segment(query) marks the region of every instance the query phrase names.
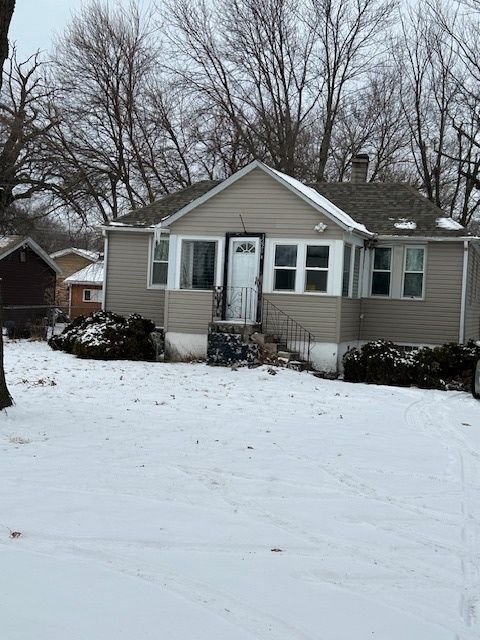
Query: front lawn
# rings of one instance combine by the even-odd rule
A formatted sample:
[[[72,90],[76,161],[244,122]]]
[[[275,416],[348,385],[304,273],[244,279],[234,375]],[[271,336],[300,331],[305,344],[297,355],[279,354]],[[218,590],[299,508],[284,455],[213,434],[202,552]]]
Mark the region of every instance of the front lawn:
[[[466,393],[368,386],[321,380],[308,374],[265,367],[234,371],[202,365],[88,361],[53,351],[41,342],[6,342],[7,379],[17,405],[0,416],[0,617],[1,637],[10,640],[360,640],[472,640],[479,637],[480,405]],[[10,530],[23,533],[11,539]]]

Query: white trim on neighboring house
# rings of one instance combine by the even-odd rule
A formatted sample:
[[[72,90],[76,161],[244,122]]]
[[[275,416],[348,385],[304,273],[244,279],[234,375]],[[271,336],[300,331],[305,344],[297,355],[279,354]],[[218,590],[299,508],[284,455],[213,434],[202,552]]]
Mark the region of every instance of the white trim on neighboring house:
[[[28,246],[40,257],[55,271],[57,275],[62,275],[62,271],[60,268],[54,261],[34,240],[29,237],[23,238],[13,245],[6,251],[0,255],[0,261],[18,249],[26,245]]]
[[[153,225],[146,227],[141,227],[131,226],[124,224],[116,223],[112,223],[107,225],[101,225],[97,227],[103,231],[109,232],[114,231],[141,233],[150,233],[154,232],[155,226]]]
[[[88,250],[85,250],[73,247],[70,247],[50,254],[51,259],[56,259],[64,256],[69,254],[73,254],[84,258],[93,262],[99,261],[100,256],[100,252],[96,252]]]
[[[372,237],[374,234],[367,230],[365,226],[358,223],[349,215],[312,188],[305,185],[295,179],[269,167],[260,161],[255,160],[204,194],[156,225],[162,228],[167,228],[194,209],[203,204],[255,169],[259,169],[274,179],[343,229],[347,231],[354,231],[365,237]]]
[[[459,334],[459,343],[463,343],[465,339],[465,321],[466,311],[467,293],[468,271],[469,250],[468,241],[464,240],[463,263],[462,277],[461,300],[460,319]]]

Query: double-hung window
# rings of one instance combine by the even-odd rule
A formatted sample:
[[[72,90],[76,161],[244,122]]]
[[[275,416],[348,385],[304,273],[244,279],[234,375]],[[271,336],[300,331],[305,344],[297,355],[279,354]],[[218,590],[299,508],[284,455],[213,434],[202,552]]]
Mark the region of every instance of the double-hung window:
[[[151,284],[155,286],[166,286],[167,282],[168,270],[169,241],[169,237],[162,237],[156,242],[154,242],[152,257]]]
[[[422,247],[405,247],[403,285],[403,297],[410,298],[423,298],[424,275],[425,249]]]
[[[316,292],[327,293],[329,260],[329,246],[325,246],[307,245],[306,250],[305,277],[305,292]]]
[[[297,245],[276,244],[275,247],[274,274],[274,285],[273,287],[275,291],[295,291],[296,282],[297,260]]]
[[[208,290],[213,289],[215,281],[216,247],[216,241],[194,240],[183,240],[182,245],[181,258],[180,289],[191,289]]]
[[[348,297],[350,292],[350,282],[351,260],[352,248],[350,244],[345,244],[344,249],[343,267],[342,284],[342,297]]]
[[[392,256],[392,249],[384,247],[376,247],[374,251],[374,258],[372,275],[371,292],[372,296],[390,296]]]

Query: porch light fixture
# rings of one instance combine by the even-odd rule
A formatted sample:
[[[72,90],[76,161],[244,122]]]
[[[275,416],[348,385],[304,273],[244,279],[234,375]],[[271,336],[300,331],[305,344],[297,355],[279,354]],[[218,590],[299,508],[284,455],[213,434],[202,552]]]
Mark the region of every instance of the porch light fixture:
[[[319,233],[323,233],[327,228],[327,226],[325,223],[321,222],[319,222],[316,226],[315,224],[314,230]]]

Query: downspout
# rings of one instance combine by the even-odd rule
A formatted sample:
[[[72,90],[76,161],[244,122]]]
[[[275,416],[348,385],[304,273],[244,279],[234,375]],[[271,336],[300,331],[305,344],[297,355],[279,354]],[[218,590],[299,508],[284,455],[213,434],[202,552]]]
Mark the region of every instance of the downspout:
[[[465,326],[466,304],[468,265],[469,250],[468,241],[464,239],[463,246],[464,244],[463,263],[462,281],[461,300],[460,318],[459,337],[459,342],[464,344],[465,338]]]
[[[108,232],[104,230],[103,233],[105,239],[104,242],[104,268],[103,277],[102,298],[102,310],[106,311],[106,300],[107,278],[108,254]]]

